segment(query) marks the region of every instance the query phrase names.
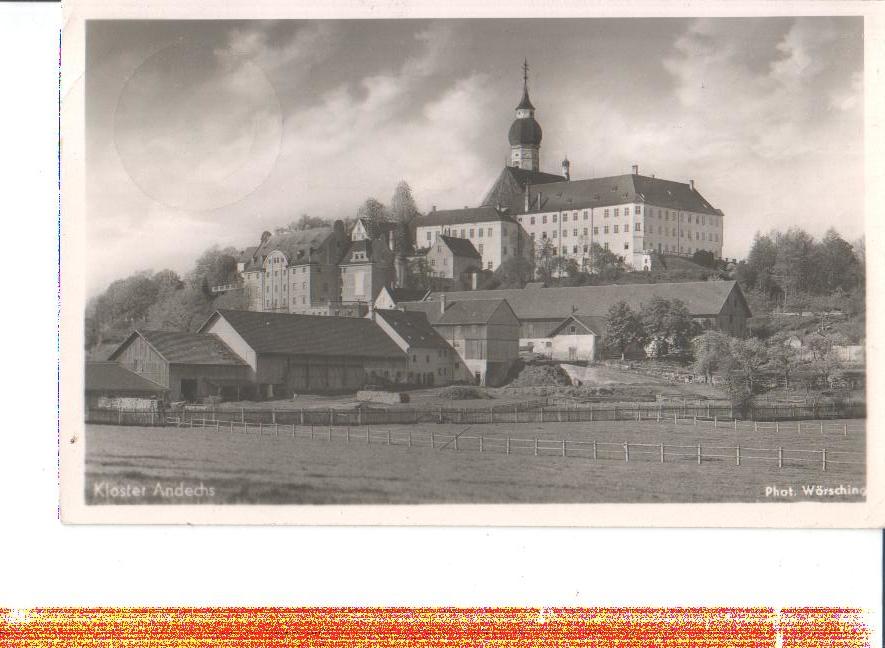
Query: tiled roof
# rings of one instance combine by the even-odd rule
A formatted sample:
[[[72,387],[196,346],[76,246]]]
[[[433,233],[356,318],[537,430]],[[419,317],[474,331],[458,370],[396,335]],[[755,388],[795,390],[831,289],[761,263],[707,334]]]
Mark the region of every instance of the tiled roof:
[[[446,301],[461,303],[472,300],[506,299],[519,320],[564,318],[574,313],[585,315],[606,317],[611,306],[623,300],[635,310],[655,297],[681,300],[693,316],[713,316],[719,313],[732,290],[736,290],[743,297],[735,281],[704,281],[699,282],[641,284],[620,284],[558,288],[512,289],[445,292]],[[442,293],[432,293],[428,299],[438,302]]]
[[[286,256],[290,265],[308,262],[311,251],[319,249],[326,240],[333,232],[333,227],[317,227],[304,230],[273,235],[253,253],[253,260],[245,269],[250,270],[261,270],[264,259],[271,253],[276,250],[283,252]],[[333,259],[333,263],[338,260]]]
[[[395,303],[406,301],[416,301],[422,299],[428,292],[426,289],[418,289],[396,288],[386,287],[386,289]]]
[[[428,226],[451,225],[456,224],[501,221],[513,222],[510,217],[492,207],[476,207],[450,210],[437,210],[416,219],[416,227]]]
[[[383,238],[377,238],[373,240],[365,239],[351,242],[348,247],[340,263],[342,264],[377,262],[392,262],[393,256],[389,248]]]
[[[404,353],[374,321],[362,318],[335,317],[233,310],[219,310],[202,326],[203,330],[218,316],[223,317],[255,352],[264,354],[307,355],[400,358]]]
[[[606,318],[604,317],[575,314],[567,318],[553,327],[547,337],[552,337],[574,321],[577,325],[598,336],[603,336],[606,329]]]
[[[97,391],[158,394],[167,391],[164,387],[133,372],[116,362],[104,361],[100,362],[87,362],[85,369],[85,391]]]
[[[692,212],[721,215],[721,211],[715,208],[695,189],[689,184],[634,174],[625,174],[616,176],[579,180],[550,182],[544,184],[532,183],[530,190],[530,209],[526,212],[524,200],[524,184],[512,183],[502,186],[494,200],[509,207],[512,213],[529,213],[601,207],[626,203],[643,203],[659,207]],[[487,196],[483,204],[493,199]]]
[[[246,363],[217,337],[211,334],[176,331],[150,330],[135,330],[118,348],[108,359],[113,359],[118,355],[134,336],[140,336],[164,358],[169,364],[214,365],[242,365]]]
[[[433,324],[442,325],[486,324],[503,303],[504,299],[486,299],[482,300],[458,301],[447,307],[446,311]]]
[[[374,311],[377,317],[383,318],[390,326],[410,347],[433,348],[449,348],[448,343],[433,329],[425,313],[383,309],[378,309]]]
[[[547,184],[553,182],[562,182],[566,179],[562,176],[538,171],[533,171],[510,166],[506,166],[499,175],[481,201],[480,205],[494,207],[498,205],[512,209],[520,209],[524,204],[524,189],[527,182],[533,185]]]
[[[470,240],[463,238],[440,235],[439,239],[443,241],[455,256],[464,257],[481,258],[481,256]]]

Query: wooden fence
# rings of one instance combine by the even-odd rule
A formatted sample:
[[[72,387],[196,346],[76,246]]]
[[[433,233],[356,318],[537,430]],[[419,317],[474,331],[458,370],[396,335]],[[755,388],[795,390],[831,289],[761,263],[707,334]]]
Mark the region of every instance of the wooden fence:
[[[347,425],[351,426],[408,424],[413,425],[433,423],[473,425],[486,424],[513,424],[618,421],[691,423],[716,427],[731,425],[740,430],[751,424],[756,428],[764,422],[866,418],[866,404],[814,406],[771,406],[754,408],[749,419],[735,418],[731,407],[717,406],[648,406],[638,403],[627,406],[595,406],[553,407],[521,404],[483,408],[365,408],[341,409],[330,408],[276,409],[231,409],[189,408],[167,412],[165,416],[184,421],[206,418],[232,418],[244,423],[299,425]],[[128,425],[163,425],[164,414],[108,409],[88,409],[86,422]]]
[[[421,447],[437,450],[545,457],[581,458],[592,461],[647,462],[671,463],[680,462],[702,463],[717,461],[733,463],[737,466],[767,465],[783,468],[787,467],[818,468],[823,471],[838,470],[843,466],[865,466],[864,453],[826,448],[810,449],[702,444],[685,445],[660,443],[610,442],[515,436],[487,436],[456,433],[414,429],[380,430],[367,425],[361,427],[250,423],[241,420],[193,419],[171,419],[170,423],[190,429],[214,430],[216,434],[251,434],[259,437],[268,436],[352,444]]]

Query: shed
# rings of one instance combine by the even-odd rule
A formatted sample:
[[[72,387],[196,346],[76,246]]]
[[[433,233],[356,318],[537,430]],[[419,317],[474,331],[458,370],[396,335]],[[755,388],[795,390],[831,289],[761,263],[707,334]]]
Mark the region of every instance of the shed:
[[[116,362],[106,361],[87,362],[85,366],[85,395],[87,408],[120,408],[136,410],[149,410],[156,409],[157,403],[164,398],[168,390],[163,386],[129,370]]]

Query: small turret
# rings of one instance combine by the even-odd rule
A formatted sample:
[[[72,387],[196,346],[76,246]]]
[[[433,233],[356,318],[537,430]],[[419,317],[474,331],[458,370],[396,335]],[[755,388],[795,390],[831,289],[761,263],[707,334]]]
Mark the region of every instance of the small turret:
[[[570,180],[570,162],[566,156],[562,162],[562,175],[566,181]]]

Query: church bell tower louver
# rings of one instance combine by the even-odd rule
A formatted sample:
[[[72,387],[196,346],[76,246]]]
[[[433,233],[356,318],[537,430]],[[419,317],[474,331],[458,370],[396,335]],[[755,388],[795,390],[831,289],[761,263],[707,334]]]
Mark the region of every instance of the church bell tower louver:
[[[524,83],[522,99],[516,109],[516,118],[510,128],[508,137],[511,148],[510,166],[533,171],[539,171],[539,152],[542,135],[542,129],[534,117],[535,109],[529,98],[528,87],[527,83],[529,66],[526,59],[523,65],[523,77]]]

